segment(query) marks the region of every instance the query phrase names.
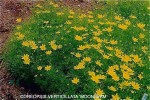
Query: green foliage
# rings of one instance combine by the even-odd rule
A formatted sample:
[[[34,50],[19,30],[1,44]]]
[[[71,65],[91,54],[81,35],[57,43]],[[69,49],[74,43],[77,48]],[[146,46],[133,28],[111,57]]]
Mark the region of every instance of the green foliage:
[[[44,5],[38,4],[33,10],[33,15],[30,20],[27,20],[17,26],[14,32],[7,43],[5,52],[3,56],[5,61],[8,65],[8,68],[15,77],[19,80],[25,82],[25,84],[29,86],[35,84],[45,93],[54,94],[90,94],[88,95],[100,94],[98,95],[106,94],[108,98],[115,98],[119,97],[123,99],[129,97],[136,100],[141,98],[143,94],[148,92],[149,85],[148,75],[149,71],[148,70],[148,36],[149,38],[148,32],[147,17],[148,19],[147,5],[145,5],[145,1],[138,5],[140,9],[135,8],[135,4],[139,4],[136,1],[132,2],[120,2],[117,4],[113,5],[110,3],[101,9],[99,9],[85,13],[79,10],[78,11],[74,11],[69,8],[65,7],[60,7],[56,4],[48,1]],[[109,86],[113,86],[116,90],[110,89]],[[124,67],[127,67],[126,71],[122,71]],[[126,93],[122,92],[126,90]]]

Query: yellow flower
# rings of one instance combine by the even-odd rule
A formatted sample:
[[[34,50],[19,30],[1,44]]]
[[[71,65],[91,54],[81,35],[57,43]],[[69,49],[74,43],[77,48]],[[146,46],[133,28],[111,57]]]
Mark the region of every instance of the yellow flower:
[[[75,26],[71,28],[75,29],[73,30],[80,31],[85,31],[87,29],[85,27],[81,26],[79,27]]]
[[[29,47],[30,45],[28,41],[24,41],[23,40],[22,45],[25,46]]]
[[[95,31],[92,33],[96,36],[98,36],[102,34],[102,31],[98,30],[99,31]]]
[[[123,71],[123,78],[128,80],[132,77],[130,77],[130,73]]]
[[[79,80],[76,76],[74,79],[73,77],[72,83],[77,84],[78,84]]]
[[[116,81],[120,81],[118,80],[120,79],[116,74],[112,76],[112,79]]]
[[[20,40],[22,40],[25,36],[22,34],[18,34],[18,35],[17,39]]]
[[[139,36],[142,40],[145,36],[144,34],[140,33]]]
[[[93,20],[88,20],[88,23],[93,23],[95,21]]]
[[[108,32],[112,32],[113,31],[112,27],[108,27],[108,28],[103,29]]]
[[[132,39],[134,42],[138,42],[138,39],[134,37],[132,37]]]
[[[99,19],[104,17],[104,15],[100,14],[97,15]]]
[[[114,86],[110,86],[109,88],[108,86],[108,89],[115,92],[116,91],[117,91],[115,87]]]
[[[91,76],[95,76],[95,73],[92,71],[88,71],[88,74]]]
[[[125,24],[128,25],[132,24],[131,23],[129,20],[125,20]]]
[[[71,15],[69,15],[68,18],[70,18],[70,19],[75,17]]]
[[[56,44],[52,44],[54,45],[51,45],[51,47],[53,50],[57,50],[58,46]]]
[[[22,57],[23,60],[29,59],[29,55],[28,54],[24,54]]]
[[[141,60],[142,59],[137,56],[139,55],[131,55],[132,58],[133,56],[133,60],[135,63],[139,63]]]
[[[84,50],[86,47],[82,45],[81,44],[78,48],[78,50]]]
[[[38,66],[37,68],[38,70],[42,70],[42,66]]]
[[[56,41],[54,40],[53,40],[49,42],[49,45],[54,45]]]
[[[146,52],[148,49],[148,47],[144,46],[141,47],[141,48],[144,53],[146,53]]]
[[[100,79],[98,75],[95,75],[91,77],[91,80],[95,82],[95,83],[99,83],[100,82],[99,79]]]
[[[98,25],[94,25],[93,27],[98,30],[99,30],[99,26]]]
[[[105,47],[109,50],[113,50],[113,48],[109,46],[107,46]]]
[[[99,89],[96,90],[96,94],[100,96],[104,94],[104,91],[99,88]]]
[[[101,41],[103,40],[97,37],[93,37],[93,39],[97,41],[99,43],[103,42]]]
[[[85,63],[83,61],[81,62],[76,66],[74,66],[74,68],[75,70],[80,69],[84,69],[85,67]]]
[[[105,76],[103,75],[95,75],[95,72],[91,71],[88,71],[88,73],[91,77],[91,80],[95,82],[95,83],[99,83],[100,81],[98,80],[102,79],[105,79]]]
[[[101,46],[101,44],[99,43],[97,44],[93,44],[90,46],[97,50],[99,50]],[[98,43],[99,38],[97,41]]]
[[[123,55],[121,59],[121,61],[127,62],[131,61],[131,58],[127,55]]]
[[[140,80],[143,78],[142,74],[139,74],[138,77]]]
[[[78,59],[79,57],[80,59],[81,55],[80,53],[76,53],[75,55]]]
[[[90,62],[91,60],[91,58],[89,57],[85,57],[83,60],[83,61]]]
[[[99,43],[97,46],[101,47],[101,44],[103,40],[99,38],[96,38],[96,41]],[[100,44],[100,45],[99,44]]]
[[[119,24],[118,27],[123,30],[125,30],[129,27],[127,25],[123,24]]]
[[[105,55],[104,53],[103,58],[105,59],[109,59],[111,57],[109,55]]]
[[[137,26],[138,27],[141,29],[143,29],[145,26],[146,25],[142,23],[138,23]]]
[[[79,19],[85,18],[87,16],[85,14],[81,14],[79,17]]]
[[[24,54],[22,57],[23,61],[24,59],[24,64],[30,64],[30,59],[28,54]]]
[[[80,36],[76,35],[75,38],[75,40],[82,41],[83,38]]]
[[[121,16],[115,16],[115,19],[119,21],[121,21],[122,20]]]
[[[102,66],[103,65],[100,61],[96,61],[96,63],[98,66]]]
[[[118,81],[119,81],[119,78],[116,73],[115,70],[119,70],[118,65],[113,65],[115,66],[110,66],[108,70],[107,69],[107,74],[109,74],[112,78],[113,80]]]
[[[40,48],[42,51],[47,49],[46,48],[46,47],[43,43],[40,47]]]
[[[57,12],[56,14],[59,16],[63,15],[65,13],[61,12]]]
[[[134,71],[132,69],[125,65],[120,65],[121,70],[123,74],[123,77],[128,80],[129,79],[131,78],[131,75],[134,75]]]
[[[139,84],[135,82],[131,82],[132,87],[137,90],[139,90],[140,89],[140,85]]]
[[[51,66],[46,66],[45,69],[47,71],[51,70]]]
[[[117,40],[110,40],[110,44],[114,45],[118,43]]]
[[[112,100],[120,100],[120,98],[118,94],[114,94],[116,95],[112,95]]]
[[[30,46],[33,45],[35,45],[35,42],[33,41],[28,41]]]
[[[117,49],[115,49],[115,55],[119,58],[121,58],[123,53],[121,50]]]
[[[125,82],[122,82],[122,85],[126,86],[130,86],[131,83],[127,81],[123,81]]]
[[[69,25],[73,23],[70,21],[66,21],[66,25],[67,23]]]
[[[92,47],[88,44],[86,44],[85,47],[86,49],[90,49]]]
[[[49,55],[53,52],[51,51],[46,51],[45,53],[48,55]]]
[[[62,45],[57,45],[55,44],[55,40],[54,40],[50,42],[49,43],[49,44],[53,50],[56,50],[62,48]]]
[[[35,50],[39,47],[35,44],[32,44],[31,47],[31,48]]]
[[[22,20],[22,18],[17,18],[16,21],[18,23],[20,23]]]

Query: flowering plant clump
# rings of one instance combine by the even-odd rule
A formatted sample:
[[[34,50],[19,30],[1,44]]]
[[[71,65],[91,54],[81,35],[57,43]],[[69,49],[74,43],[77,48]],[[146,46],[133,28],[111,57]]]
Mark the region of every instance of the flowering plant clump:
[[[85,13],[81,11],[72,10],[72,9],[60,6],[56,3],[51,1],[46,1],[46,4],[37,4],[33,11],[33,15],[29,21],[26,21],[16,27],[16,29],[8,42],[4,56],[4,58],[8,64],[8,68],[18,80],[22,81],[28,85],[35,84],[40,88],[43,92],[51,94],[78,94],[101,95],[107,95],[107,99],[111,99],[115,100],[124,99],[128,100],[132,99],[136,100],[141,99],[144,93],[148,93],[149,88],[148,84],[149,84],[148,76],[149,68],[148,64],[149,60],[148,51],[148,30],[147,17],[149,17],[148,13],[148,9],[144,2],[134,2],[134,3],[142,5],[143,12],[139,14],[145,18],[139,19],[138,13],[131,12],[129,16],[124,16],[124,13],[119,15],[120,10],[114,10],[122,4],[116,4],[113,8],[105,7],[99,10],[98,8],[92,11]],[[128,1],[123,6],[130,5],[130,8],[135,7]],[[20,23],[21,21],[19,17],[16,22]]]

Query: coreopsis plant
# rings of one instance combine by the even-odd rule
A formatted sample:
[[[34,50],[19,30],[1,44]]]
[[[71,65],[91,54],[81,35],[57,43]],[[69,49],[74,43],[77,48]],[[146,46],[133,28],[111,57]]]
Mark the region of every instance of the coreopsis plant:
[[[130,99],[136,100],[141,99],[144,93],[148,93],[149,86],[148,73],[149,68],[148,64],[149,60],[148,49],[148,42],[149,37],[148,32],[149,31],[147,22],[148,10],[145,2],[140,2],[142,6],[140,9],[144,9],[143,15],[143,19],[139,19],[138,13],[138,9],[134,9],[135,11],[128,16],[123,13],[119,13],[121,8],[120,7],[123,2],[114,6],[109,7],[108,8],[109,4],[102,9],[98,8],[92,11],[86,12],[81,11],[73,10],[69,8],[60,6],[56,3],[51,1],[46,1],[45,0],[46,4],[37,4],[33,11],[33,15],[30,20],[27,20],[16,27],[14,34],[9,40],[6,46],[6,51],[4,55],[4,58],[8,65],[8,68],[13,74],[19,80],[25,84],[28,85],[36,84],[43,93],[56,94],[78,94],[101,95],[107,95],[107,99],[119,100],[121,99],[132,100]],[[124,6],[130,5],[130,10],[134,6],[128,1],[126,1]],[[18,18],[17,22],[19,23],[22,21]],[[133,3],[139,4],[137,1]],[[116,10],[118,6],[119,10]]]

